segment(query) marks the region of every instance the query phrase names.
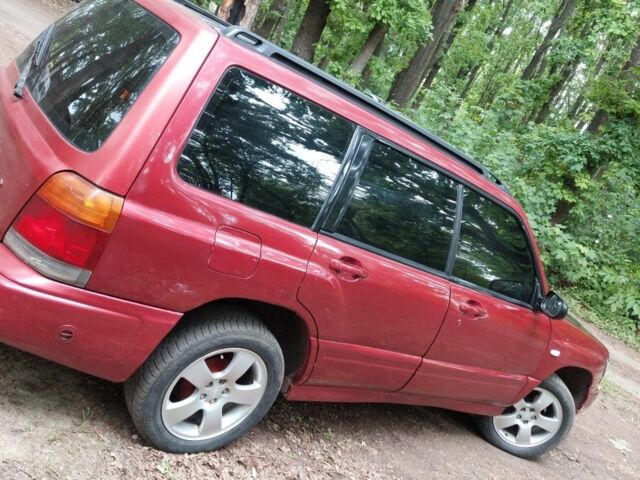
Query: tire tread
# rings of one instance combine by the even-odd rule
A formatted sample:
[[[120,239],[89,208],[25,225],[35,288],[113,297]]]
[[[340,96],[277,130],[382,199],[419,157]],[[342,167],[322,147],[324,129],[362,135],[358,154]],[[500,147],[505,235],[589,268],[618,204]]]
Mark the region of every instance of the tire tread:
[[[275,352],[279,352],[279,371],[283,371],[284,363],[280,347],[275,337],[257,317],[251,312],[231,306],[224,306],[196,312],[187,324],[176,329],[161,343],[147,360],[138,370],[124,385],[125,401],[134,424],[143,437],[151,443],[167,451],[185,451],[161,444],[147,430],[145,422],[145,411],[144,404],[162,372],[179,359],[189,354],[189,351],[211,339],[230,335],[241,336],[257,339],[268,344]]]

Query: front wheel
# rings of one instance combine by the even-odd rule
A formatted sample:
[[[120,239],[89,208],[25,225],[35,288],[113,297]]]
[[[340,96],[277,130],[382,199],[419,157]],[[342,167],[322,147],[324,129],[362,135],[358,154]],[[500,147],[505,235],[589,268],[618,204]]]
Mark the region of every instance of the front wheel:
[[[514,455],[524,458],[536,458],[558,445],[568,433],[572,426],[575,416],[575,404],[570,391],[558,376],[552,375],[519,402],[505,409],[502,414],[494,417],[479,417],[479,424],[480,431],[484,438],[492,444]]]
[[[141,435],[154,447],[173,453],[191,453],[214,450],[224,446],[238,438],[255,426],[271,407],[279,392],[283,380],[284,364],[283,355],[278,342],[262,323],[249,312],[226,307],[201,314],[201,318],[191,319],[189,326],[178,330],[169,336],[140,369],[125,385],[125,398],[134,423]]]

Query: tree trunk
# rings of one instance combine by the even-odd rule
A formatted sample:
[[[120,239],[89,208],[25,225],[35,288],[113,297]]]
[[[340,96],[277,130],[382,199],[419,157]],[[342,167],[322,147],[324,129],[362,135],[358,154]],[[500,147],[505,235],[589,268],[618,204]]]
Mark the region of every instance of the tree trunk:
[[[640,76],[637,71],[640,66],[640,38],[639,36],[631,52],[630,57],[619,73],[618,78],[623,78],[628,76],[634,81],[640,80]],[[598,109],[586,129],[589,133],[595,135],[608,123],[609,115],[604,109]],[[552,217],[552,223],[562,223],[567,220],[574,204],[561,200],[556,206],[556,210]],[[587,173],[593,178],[601,176],[608,166],[606,163],[597,163],[589,162],[586,166]],[[569,189],[576,193],[578,188],[574,185],[570,185]]]
[[[428,68],[421,86],[421,91],[430,89],[436,77],[442,66],[442,61],[445,56],[454,43],[455,39],[463,25],[466,15],[458,15],[453,26],[447,34],[443,37],[444,41],[437,49],[430,66]],[[464,10],[465,14],[469,14],[476,4],[477,0],[469,0]],[[414,105],[416,108],[420,102],[418,99],[421,95],[416,98]]]
[[[319,40],[326,25],[330,12],[330,5],[329,0],[310,0],[306,11],[298,31],[294,39],[292,47],[292,52],[305,60],[312,62],[315,54],[315,47]]]
[[[499,23],[494,30],[487,45],[487,54],[491,54],[495,46],[496,40],[502,33],[505,30],[507,22],[513,2],[513,0],[508,0],[503,10]],[[477,77],[482,67],[482,63],[478,61],[470,70],[464,71],[461,69],[458,73],[457,78],[465,78],[468,74],[468,78],[460,97],[463,99],[467,96]],[[491,32],[487,29],[487,33]]]
[[[432,66],[443,43],[443,39],[460,10],[463,0],[436,0],[431,10],[432,23],[433,27],[431,40],[417,51],[408,67],[397,75],[390,92],[389,99],[402,107],[407,105],[418,89],[428,70]]]
[[[245,0],[245,11],[243,17],[239,20],[239,25],[245,28],[250,29],[252,28],[258,13],[261,1],[262,0]]]
[[[441,69],[441,62],[439,59],[434,66],[430,70],[426,77],[422,86],[423,90],[427,90],[431,89],[434,80]]]
[[[585,101],[583,96],[580,93],[578,96],[571,107],[568,113],[568,117],[571,119],[575,119],[580,111],[582,110],[582,107]]]
[[[357,74],[362,74],[371,59],[380,45],[383,43],[388,31],[388,26],[381,23],[377,23],[370,33],[365,43],[357,57],[355,58],[350,67],[351,71]]]
[[[261,0],[223,0],[223,1],[218,10],[218,16],[227,22],[247,28],[251,28],[257,15]]]
[[[551,111],[551,106],[567,81],[574,76],[579,63],[579,58],[576,58],[572,63],[563,67],[556,82],[552,86],[547,99],[538,112],[534,120],[536,124],[544,123],[548,117]]]
[[[369,84],[372,73],[371,64],[371,58],[363,72],[362,77],[361,86],[364,87],[368,86]],[[378,46],[373,54],[372,58],[376,58],[381,56],[384,49],[385,42],[383,40]]]
[[[623,78],[628,75],[633,79],[637,81],[640,76],[637,72],[637,68],[640,67],[640,37],[638,38],[635,45],[631,52],[630,57],[621,70],[619,77]],[[595,114],[588,126],[587,131],[592,134],[595,134],[608,123],[609,117],[607,112],[603,109],[599,109]]]
[[[468,94],[476,79],[478,74],[481,70],[482,64],[478,63],[473,68],[470,73],[467,81],[461,93],[461,98],[464,99]]]
[[[542,42],[536,50],[531,60],[525,69],[522,75],[522,80],[529,80],[533,77],[544,57],[552,42],[574,12],[576,4],[576,0],[563,0],[558,10],[549,27],[549,29]]]
[[[223,0],[218,10],[217,15],[224,20],[230,23],[234,24],[238,24],[240,20],[244,14],[244,0]]]
[[[255,28],[255,32],[259,35],[265,38],[269,38],[274,31],[280,24],[285,22],[286,20],[289,4],[289,0],[274,0],[270,7],[269,11],[259,26]]]

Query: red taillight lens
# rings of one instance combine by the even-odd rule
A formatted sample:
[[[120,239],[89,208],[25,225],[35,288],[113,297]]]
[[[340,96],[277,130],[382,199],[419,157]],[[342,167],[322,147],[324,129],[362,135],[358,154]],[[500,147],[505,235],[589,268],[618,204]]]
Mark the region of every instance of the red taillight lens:
[[[79,223],[52,207],[40,198],[36,196],[18,218],[13,228],[27,241],[32,245],[56,259],[78,267],[89,269],[95,267],[96,253],[96,249],[103,246],[108,234],[88,227]]]
[[[53,176],[38,192],[23,210],[10,230],[5,237],[4,242],[17,256],[44,275],[73,285],[82,286],[86,284],[104,249],[109,236],[115,225],[122,209],[123,199],[102,190],[75,174],[67,172]]]

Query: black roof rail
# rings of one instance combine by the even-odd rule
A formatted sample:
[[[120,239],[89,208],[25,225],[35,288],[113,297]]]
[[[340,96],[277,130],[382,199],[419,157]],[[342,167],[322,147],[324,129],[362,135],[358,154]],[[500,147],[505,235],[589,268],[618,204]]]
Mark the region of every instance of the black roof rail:
[[[387,120],[404,129],[440,147],[452,156],[499,186],[508,193],[510,193],[504,184],[484,166],[466,154],[431,132],[413,122],[405,116],[392,109],[379,98],[362,92],[291,53],[279,47],[249,30],[224,21],[212,13],[199,7],[187,0],[174,0],[214,21],[223,35],[234,40],[240,44],[289,68],[335,91],[382,116]]]

